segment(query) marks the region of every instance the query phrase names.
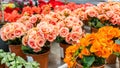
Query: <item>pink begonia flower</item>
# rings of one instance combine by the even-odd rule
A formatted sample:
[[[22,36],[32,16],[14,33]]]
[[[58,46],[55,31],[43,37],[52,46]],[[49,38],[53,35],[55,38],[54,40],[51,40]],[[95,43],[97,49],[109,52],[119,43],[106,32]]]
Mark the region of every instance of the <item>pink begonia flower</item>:
[[[119,24],[119,17],[120,19],[119,15],[115,14],[114,14],[110,20],[111,21],[113,25],[118,24]]]
[[[97,6],[102,8],[102,6],[103,8],[106,4],[102,2],[98,4],[97,5]]]
[[[82,27],[80,26],[73,26],[72,31],[73,32],[79,32],[79,34],[82,34],[83,32]]]
[[[73,12],[69,9],[65,9],[61,11],[62,16],[68,17],[66,16],[68,16]]]
[[[11,31],[7,34],[6,35],[7,38],[13,40],[11,39],[15,39],[15,36],[14,31]]]
[[[19,29],[17,29],[13,32],[16,32],[14,33],[16,37],[19,37],[25,33],[23,32]]]
[[[68,28],[72,28],[73,24],[73,17],[70,17],[70,16],[65,19],[65,24]]]
[[[105,14],[100,14],[102,15],[98,15],[97,18],[101,20],[109,20],[109,17]]]
[[[55,35],[51,33],[50,33],[48,34],[47,35],[47,39],[49,42],[53,42],[56,38],[56,35]]]
[[[17,20],[17,22],[26,23],[26,21],[28,21],[30,17],[31,16],[23,16]]]
[[[72,41],[77,42],[81,37],[82,39],[82,34],[81,34],[78,32],[73,32],[72,31],[71,36]]]
[[[75,17],[69,16],[65,19],[65,23],[67,27],[72,28],[74,26],[80,26],[78,25],[82,26],[83,26],[83,25],[82,21],[78,20],[80,19]]]
[[[65,27],[62,27],[59,31],[59,35],[64,38],[65,37],[69,34],[69,28]]]
[[[33,50],[35,52],[41,51],[42,48],[38,47]]]
[[[27,30],[31,29],[33,26],[34,25],[28,22],[26,22],[25,25],[27,28]]]
[[[44,38],[38,38],[37,40],[36,38],[35,44],[36,42],[36,46],[43,47],[45,43],[46,42]]]
[[[92,7],[88,9],[84,12],[87,14],[91,17],[97,17],[98,16],[98,12]]]
[[[23,36],[23,40],[22,43],[26,46],[30,46],[34,51],[35,52],[40,51],[41,50],[41,46],[42,48],[45,44],[47,39],[45,37],[43,32],[38,28],[33,28],[29,30],[25,36],[24,38]],[[39,49],[40,49],[40,50],[39,51]]]
[[[114,11],[108,11],[107,10],[106,15],[110,18],[114,15]]]
[[[65,37],[65,41],[69,44],[73,44],[72,43],[71,33],[67,34],[67,36]]]
[[[24,24],[15,22],[16,23],[8,23],[4,25],[1,29],[1,36],[2,38],[1,39],[5,41],[10,40],[12,40],[16,38],[19,38],[25,34],[26,30],[26,26]]]
[[[7,37],[4,33],[1,33],[1,38],[3,41],[7,41],[8,38]]]
[[[24,36],[22,39],[22,44],[25,46],[27,46],[28,36]]]
[[[35,45],[35,40],[31,39],[29,39],[27,44],[32,48],[34,49],[38,47],[38,46]]]
[[[79,8],[73,11],[73,13],[81,20],[88,20],[87,14],[85,13],[85,9],[83,8]]]
[[[57,25],[56,25],[59,29],[63,27],[65,27],[65,25],[64,21],[58,21]]]
[[[37,21],[37,17],[34,15],[30,17],[29,20],[30,23],[36,23]]]

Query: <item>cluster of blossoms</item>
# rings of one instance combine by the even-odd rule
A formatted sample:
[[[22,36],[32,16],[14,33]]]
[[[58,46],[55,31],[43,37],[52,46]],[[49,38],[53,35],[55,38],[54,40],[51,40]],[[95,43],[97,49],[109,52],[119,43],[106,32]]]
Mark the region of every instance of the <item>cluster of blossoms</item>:
[[[67,8],[68,9],[70,9],[72,11],[79,8],[86,8],[91,6],[95,6],[94,5],[89,3],[83,4],[77,4],[73,2],[69,2],[68,4],[60,6],[56,6],[54,10],[55,11],[60,11]]]
[[[44,4],[41,6],[25,6],[21,9],[23,10],[21,10],[17,8],[11,10],[12,9],[7,8],[9,9],[5,9],[5,11],[4,15],[6,20],[4,21],[13,22],[14,22],[18,19],[25,14],[26,14],[30,16],[34,14],[45,14],[43,15],[49,14],[52,10],[52,6],[55,4]],[[93,5],[88,3],[84,4],[78,4],[78,5],[74,3],[71,2],[66,5],[58,5],[54,6],[54,12],[61,11],[67,8],[68,9],[72,11],[78,8],[84,8],[84,9],[88,7],[93,6]],[[12,11],[8,12],[6,11],[10,10]],[[55,1],[50,1],[52,3]]]
[[[22,16],[18,13],[19,12],[15,10],[11,13],[8,13],[4,12],[4,20],[10,22],[17,22],[15,21],[21,17]]]
[[[37,26],[37,25],[41,20],[42,16],[40,14],[36,14],[31,16],[25,15],[23,16],[17,20],[17,22],[21,22],[22,23],[26,26],[27,30],[28,30],[36,26]]]
[[[69,67],[70,68],[76,64],[76,59],[79,58],[81,59],[85,56],[95,56],[103,58],[107,58],[112,54],[114,53],[112,52],[120,52],[119,47],[120,49],[119,44],[118,44],[114,41],[120,38],[120,32],[119,28],[114,28],[111,26],[106,26],[101,28],[100,28],[98,32],[97,33],[87,34],[86,33],[85,37],[80,39],[77,43],[72,46],[68,47],[66,51],[66,56],[64,60],[68,65]],[[77,51],[77,55],[76,53]]]
[[[16,23],[8,23],[3,26],[0,31],[0,35],[2,40],[5,41],[10,40],[14,40],[15,38],[19,38],[25,34],[26,32],[26,26],[25,28],[24,24],[15,22]]]
[[[43,33],[42,34],[42,30],[41,32],[38,28],[32,28],[32,30],[31,28],[23,38],[22,41],[23,45],[27,46],[28,45],[33,49],[34,49],[35,52],[37,52],[41,50],[41,47],[43,47],[46,41],[46,40]]]
[[[120,13],[119,15],[120,10],[119,12],[120,7],[120,3],[118,2],[104,2],[97,4],[97,6],[94,6],[90,8],[87,10],[87,15],[88,13],[89,17],[95,17],[98,18],[103,24],[105,21],[109,21],[109,24],[116,25],[120,25]],[[108,6],[109,6],[109,7],[108,8]]]
[[[26,23],[26,21],[30,21],[27,23],[35,23],[37,20],[38,19],[40,20],[38,24],[36,22],[37,26],[38,27],[30,29],[27,33],[27,36],[24,36],[30,39],[34,39],[35,40],[38,37],[39,37],[38,35],[40,35],[41,38],[42,35],[42,39],[38,40],[42,43],[41,44],[40,43],[38,47],[38,45],[32,45],[33,43],[29,44],[28,45],[29,39],[28,41],[24,40],[27,39],[23,37],[23,44],[27,45],[34,49],[36,51],[40,51],[41,49],[40,45],[41,46],[43,47],[44,46],[46,41],[53,42],[55,41],[58,36],[64,38],[65,42],[70,44],[75,43],[81,38],[83,37],[84,33],[83,28],[82,30],[83,23],[80,19],[75,16],[71,15],[73,14],[71,13],[66,16],[67,15],[63,13],[67,11],[68,11],[72,12],[68,9],[64,9],[61,13],[59,11],[58,13],[52,12],[48,13],[50,14],[42,15],[34,15],[30,17],[28,16],[24,16],[18,20],[19,22]],[[34,44],[36,44],[36,42],[34,41]],[[27,42],[27,44],[24,43]],[[33,38],[35,37],[35,39]],[[61,15],[62,14],[64,15]]]
[[[44,15],[44,16],[41,20],[41,21],[45,21],[49,24],[53,25],[53,26],[57,27],[58,31],[58,35],[57,33],[58,36],[63,38],[66,42],[70,44],[77,41],[77,40],[83,36],[84,32],[82,28],[83,24],[83,22],[77,17],[73,15],[72,11],[68,9],[65,9],[60,12],[51,12],[48,14]],[[43,28],[47,25],[44,23],[42,25],[40,25],[40,27],[44,24],[45,24],[43,27]],[[39,23],[41,24],[41,22]]]

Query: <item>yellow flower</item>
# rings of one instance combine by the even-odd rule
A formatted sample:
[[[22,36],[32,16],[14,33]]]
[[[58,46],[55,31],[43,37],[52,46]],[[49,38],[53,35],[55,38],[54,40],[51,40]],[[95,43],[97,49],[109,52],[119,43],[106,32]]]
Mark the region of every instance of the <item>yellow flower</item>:
[[[10,3],[6,4],[3,4],[2,7],[3,11],[6,7],[15,8],[16,7],[14,3]]]
[[[11,3],[7,4],[7,6],[11,8],[15,8],[15,4]]]

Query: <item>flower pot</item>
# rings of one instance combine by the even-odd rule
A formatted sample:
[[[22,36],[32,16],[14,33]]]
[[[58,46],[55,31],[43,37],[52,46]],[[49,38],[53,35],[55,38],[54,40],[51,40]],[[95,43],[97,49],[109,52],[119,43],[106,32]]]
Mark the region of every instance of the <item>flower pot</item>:
[[[106,59],[106,63],[109,64],[115,64],[116,62],[116,57],[117,59],[116,55],[112,54]]]
[[[27,58],[25,54],[23,52],[21,48],[21,45],[9,45],[9,48],[10,52],[15,53],[17,57],[18,56],[19,56],[26,60]]]
[[[5,64],[0,64],[0,68],[5,68]]]
[[[81,64],[77,63],[76,62],[76,67],[74,68],[83,68],[83,66]],[[89,68],[104,68],[104,65],[100,65],[102,66],[95,66]]]
[[[65,44],[61,43],[59,44],[62,49],[63,50],[59,52],[62,52],[61,55],[62,60],[65,56],[65,53],[66,49],[71,45],[69,44]]]
[[[91,32],[92,32],[96,33],[98,30],[99,29],[95,28],[91,27]]]
[[[40,64],[40,68],[48,68],[48,58],[50,51],[49,49],[48,51],[42,54],[27,54],[27,56],[32,57],[32,59]]]
[[[120,64],[120,58],[118,56],[118,60]]]

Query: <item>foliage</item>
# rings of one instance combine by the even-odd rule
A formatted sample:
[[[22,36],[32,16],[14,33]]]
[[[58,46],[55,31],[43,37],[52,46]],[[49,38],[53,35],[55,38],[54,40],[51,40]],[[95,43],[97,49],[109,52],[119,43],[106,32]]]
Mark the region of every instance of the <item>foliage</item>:
[[[48,51],[50,47],[42,47],[42,50],[38,51],[39,52],[34,52],[34,50],[28,46],[22,46],[22,49],[24,53],[29,54],[42,54]]]
[[[93,17],[93,19],[92,17],[88,23],[91,27],[98,28],[100,28],[107,25],[110,25],[110,23],[108,23],[108,21],[101,22],[98,18]]]
[[[22,37],[18,38],[13,39],[15,40],[9,40],[5,41],[8,45],[12,44],[13,45],[20,45],[22,41]]]
[[[27,62],[22,58],[18,56],[17,56],[13,53],[8,52],[4,52],[1,48],[0,51],[1,64],[6,64],[7,67],[12,68],[23,68],[21,67],[28,68],[39,68],[39,64],[38,63],[33,61],[34,62]]]

